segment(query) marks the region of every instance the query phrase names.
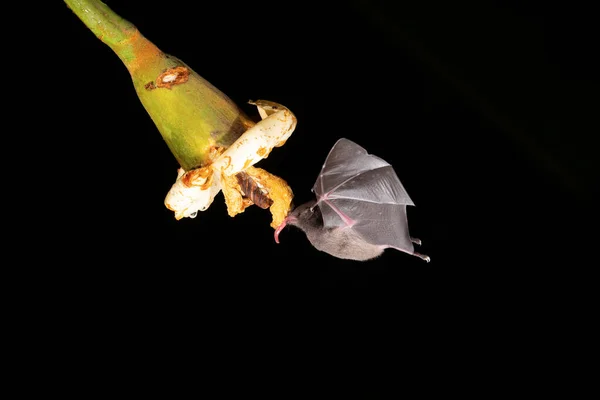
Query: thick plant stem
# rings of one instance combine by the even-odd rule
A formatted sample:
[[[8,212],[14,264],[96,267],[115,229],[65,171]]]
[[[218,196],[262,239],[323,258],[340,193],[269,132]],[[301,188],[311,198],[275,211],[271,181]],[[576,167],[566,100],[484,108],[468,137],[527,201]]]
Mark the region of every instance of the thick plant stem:
[[[131,23],[118,15],[102,2],[97,0],[64,0],[67,5],[101,41],[109,46],[125,64],[128,69],[137,67],[135,60],[141,58],[142,54],[153,55],[160,55],[160,50],[153,44],[141,35],[135,26]]]
[[[254,123],[223,93],[195,72],[181,60],[164,53],[142,35],[134,25],[118,15],[100,0],[64,0],[67,5],[99,39],[110,47],[123,62],[131,75],[135,89],[143,105],[156,125],[172,153],[185,171],[201,166],[210,161],[211,150],[215,147],[227,147]]]
[[[64,0],[67,5],[98,38],[108,45],[112,46],[123,42],[132,36],[136,29],[131,23],[125,20],[113,12],[110,8],[100,1],[92,0]]]

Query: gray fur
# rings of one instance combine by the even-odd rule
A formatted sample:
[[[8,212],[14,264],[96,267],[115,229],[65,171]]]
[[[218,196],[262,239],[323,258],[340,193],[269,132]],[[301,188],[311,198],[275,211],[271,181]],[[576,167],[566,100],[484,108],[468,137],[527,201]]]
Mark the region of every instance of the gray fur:
[[[311,244],[317,249],[339,258],[361,261],[369,260],[380,256],[384,250],[382,246],[375,245],[367,243],[360,235],[350,228],[324,228],[321,214],[318,206],[313,208],[316,203],[314,200],[303,204],[292,211],[291,216],[296,218],[290,218],[288,224],[293,225],[304,231]]]

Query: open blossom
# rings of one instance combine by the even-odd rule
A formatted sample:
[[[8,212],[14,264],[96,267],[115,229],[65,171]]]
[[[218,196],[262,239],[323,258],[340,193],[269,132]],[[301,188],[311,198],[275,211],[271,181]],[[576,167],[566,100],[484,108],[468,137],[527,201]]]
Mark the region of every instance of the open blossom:
[[[203,167],[186,172],[180,168],[177,179],[165,199],[165,206],[174,212],[177,219],[187,217],[194,218],[198,212],[208,209],[217,194],[222,190],[231,216],[243,211],[251,202],[241,200],[252,198],[248,193],[243,193],[238,180],[229,178],[244,172],[251,179],[255,180],[255,187],[259,187],[272,202],[271,209],[274,220],[272,225],[277,226],[279,221],[285,218],[291,206],[292,192],[284,181],[260,169],[253,168],[254,164],[267,157],[274,147],[281,147],[294,131],[297,121],[293,113],[284,106],[271,102],[261,100],[250,103],[257,106],[263,119],[240,136],[233,144],[223,151],[211,162]]]

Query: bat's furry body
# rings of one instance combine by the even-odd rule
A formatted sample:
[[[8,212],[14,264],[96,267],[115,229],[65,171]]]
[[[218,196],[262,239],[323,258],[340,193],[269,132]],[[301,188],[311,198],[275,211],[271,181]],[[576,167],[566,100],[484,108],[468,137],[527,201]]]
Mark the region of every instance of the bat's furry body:
[[[321,213],[317,206],[310,211],[317,201],[310,201],[295,208],[290,215],[288,222],[289,225],[293,225],[304,231],[308,239],[315,248],[339,258],[364,261],[378,257],[383,253],[384,249],[382,246],[374,245],[367,242],[355,231],[350,228],[324,228]]]

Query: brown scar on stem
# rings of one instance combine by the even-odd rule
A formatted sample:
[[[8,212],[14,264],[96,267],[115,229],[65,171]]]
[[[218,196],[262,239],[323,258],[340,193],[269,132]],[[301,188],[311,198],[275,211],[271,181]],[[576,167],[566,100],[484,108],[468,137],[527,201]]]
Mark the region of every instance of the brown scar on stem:
[[[156,86],[160,88],[164,88],[171,89],[175,85],[182,84],[187,82],[189,78],[189,70],[185,67],[177,66],[179,67],[170,68],[166,70],[156,78]]]
[[[155,83],[151,81],[149,82],[144,86],[146,90],[152,90],[156,88],[155,84],[153,84]]]

